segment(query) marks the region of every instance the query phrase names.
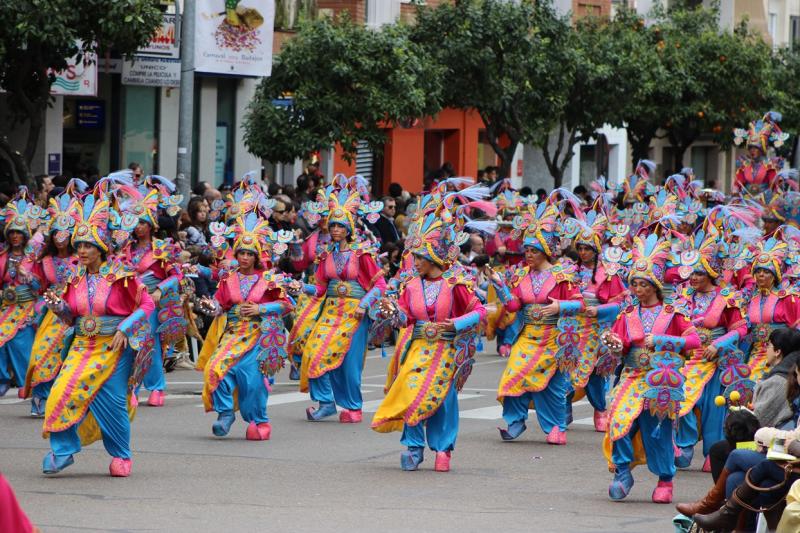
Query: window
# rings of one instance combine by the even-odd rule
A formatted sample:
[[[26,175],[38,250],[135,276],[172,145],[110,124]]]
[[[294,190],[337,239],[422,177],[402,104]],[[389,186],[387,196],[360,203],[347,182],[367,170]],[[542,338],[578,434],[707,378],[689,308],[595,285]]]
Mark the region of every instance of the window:
[[[792,49],[796,49],[800,43],[800,16],[790,16],[790,45]]]
[[[146,174],[156,174],[158,170],[157,118],[158,114],[159,89],[154,87],[138,86],[124,86],[123,98],[122,162],[126,167],[131,162],[138,162],[143,168]]]
[[[772,40],[773,46],[777,47],[778,43],[777,36],[777,24],[778,20],[777,13],[770,12],[768,16],[768,32]]]

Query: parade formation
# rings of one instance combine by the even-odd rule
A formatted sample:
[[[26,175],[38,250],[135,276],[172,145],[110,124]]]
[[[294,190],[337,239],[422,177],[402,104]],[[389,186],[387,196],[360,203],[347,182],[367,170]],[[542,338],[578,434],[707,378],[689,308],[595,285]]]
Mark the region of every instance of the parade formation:
[[[604,455],[611,473],[607,498],[619,502],[631,493],[636,465],[645,465],[658,479],[651,502],[670,503],[682,469],[691,466],[695,447],[701,441],[703,471],[715,471],[715,445],[729,441],[732,419],[758,404],[759,388],[779,365],[780,335],[800,327],[800,190],[796,172],[771,152],[788,138],[779,128],[779,114],[768,112],[734,135],[747,148],[738,162],[731,195],[703,187],[688,168],[656,184],[651,161],[640,161],[632,175],[594,181],[589,199],[559,188],[542,198],[521,196],[506,179],[489,185],[458,177],[435,182],[415,200],[396,274],[382,269],[374,226],[383,208],[362,177],[336,176],[301,208],[311,232],[307,237],[269,225],[279,203],[253,175],[244,176],[209,213],[208,264],[183,261],[179,241],[157,238],[160,221],[178,216],[183,201],[169,179],[120,171],[89,187],[77,178],[41,207],[23,187],[1,212],[5,245],[0,253],[0,397],[15,384],[51,445],[40,467],[45,475],[57,474],[79,460],[80,449],[100,439],[110,457],[110,476],[132,476],[131,430],[141,388],[148,390],[147,407],[159,408],[169,401],[164,368],[199,316],[210,321],[195,364],[202,377],[204,410],[217,414],[209,432],[220,439],[234,431],[238,410],[247,440],[266,441],[274,436],[268,413],[272,380],[281,371],[291,374],[313,405],[296,415],[312,423],[336,416],[343,425],[363,422],[362,372],[368,348],[395,345],[387,360],[385,396],[369,424],[376,433],[400,432],[399,467],[406,472],[423,468],[427,446],[436,472],[458,469],[459,392],[469,378],[478,344],[496,338],[499,355],[507,358],[495,391],[504,422],[499,439],[518,440],[529,427],[530,408],[546,444],[567,446],[573,403],[586,397],[593,409],[598,455]],[[677,507],[707,532],[734,527],[743,510],[780,510],[784,495],[765,490],[799,474],[774,474],[763,455],[746,457],[751,473],[736,478],[731,472],[740,450],[728,449],[713,477],[717,485],[703,501]],[[496,258],[486,272],[458,258],[471,234],[483,235]],[[200,280],[212,290],[199,296]]]

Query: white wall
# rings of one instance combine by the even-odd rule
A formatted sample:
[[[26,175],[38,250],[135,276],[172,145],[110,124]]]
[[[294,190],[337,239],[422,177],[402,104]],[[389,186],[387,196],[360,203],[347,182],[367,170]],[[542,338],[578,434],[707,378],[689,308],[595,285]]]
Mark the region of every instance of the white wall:
[[[253,78],[242,78],[237,86],[236,105],[236,123],[233,172],[235,180],[251,170],[256,170],[259,178],[261,174],[261,159],[249,153],[244,143],[244,132],[243,125],[247,110],[249,104],[255,94],[259,79]]]
[[[158,125],[159,129],[158,137],[159,155],[159,173],[164,176],[174,181],[177,173],[177,156],[179,112],[179,88],[161,88],[160,93],[160,113]]]
[[[198,167],[193,174],[198,175],[198,181],[205,181],[212,184],[217,184],[215,173],[216,128],[217,112],[217,79],[209,77],[197,77],[195,88],[200,90],[199,136],[197,144],[192,148],[198,151],[197,163]]]

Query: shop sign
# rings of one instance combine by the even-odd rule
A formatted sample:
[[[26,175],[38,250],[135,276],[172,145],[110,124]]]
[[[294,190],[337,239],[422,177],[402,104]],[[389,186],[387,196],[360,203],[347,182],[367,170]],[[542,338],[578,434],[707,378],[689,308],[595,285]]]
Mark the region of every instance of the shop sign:
[[[197,0],[196,8],[195,41],[195,72],[258,77],[265,77],[271,75],[273,34],[275,7],[274,0],[256,0],[228,1],[223,4],[231,7],[223,11],[219,11],[222,4],[219,0]]]
[[[181,73],[181,61],[177,59],[154,57],[136,56],[133,62],[127,61],[123,62],[122,75],[122,83],[126,85],[138,85],[156,87],[177,87],[180,85]]]
[[[80,54],[67,59],[67,66],[64,70],[58,71],[49,70],[48,75],[55,74],[55,81],[51,84],[50,93],[54,95],[81,96],[97,96],[97,63],[98,59],[96,54],[90,53],[85,54]],[[83,46],[79,42],[78,47]]]
[[[162,25],[157,28],[155,33],[148,45],[140,49],[136,53],[137,55],[155,57],[162,57],[176,59],[180,57],[179,50],[176,38],[176,14],[163,14]]]

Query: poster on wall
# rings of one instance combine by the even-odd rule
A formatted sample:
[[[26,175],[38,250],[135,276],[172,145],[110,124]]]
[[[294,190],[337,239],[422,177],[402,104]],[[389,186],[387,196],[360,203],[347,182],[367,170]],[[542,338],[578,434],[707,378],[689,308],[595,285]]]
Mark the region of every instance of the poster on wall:
[[[82,56],[76,56],[67,59],[67,66],[64,70],[58,71],[49,70],[48,74],[55,74],[55,80],[51,85],[50,94],[55,95],[82,96],[97,96],[97,63],[98,59],[96,54],[86,54]],[[78,47],[82,46],[79,42]]]
[[[195,59],[195,71],[203,73],[208,73],[258,77],[265,77],[271,75],[273,32],[275,9],[274,0],[197,0],[196,9]]]
[[[178,59],[180,55],[176,39],[176,14],[164,14],[161,25],[156,30],[148,45],[139,49],[136,53],[137,55]]]

